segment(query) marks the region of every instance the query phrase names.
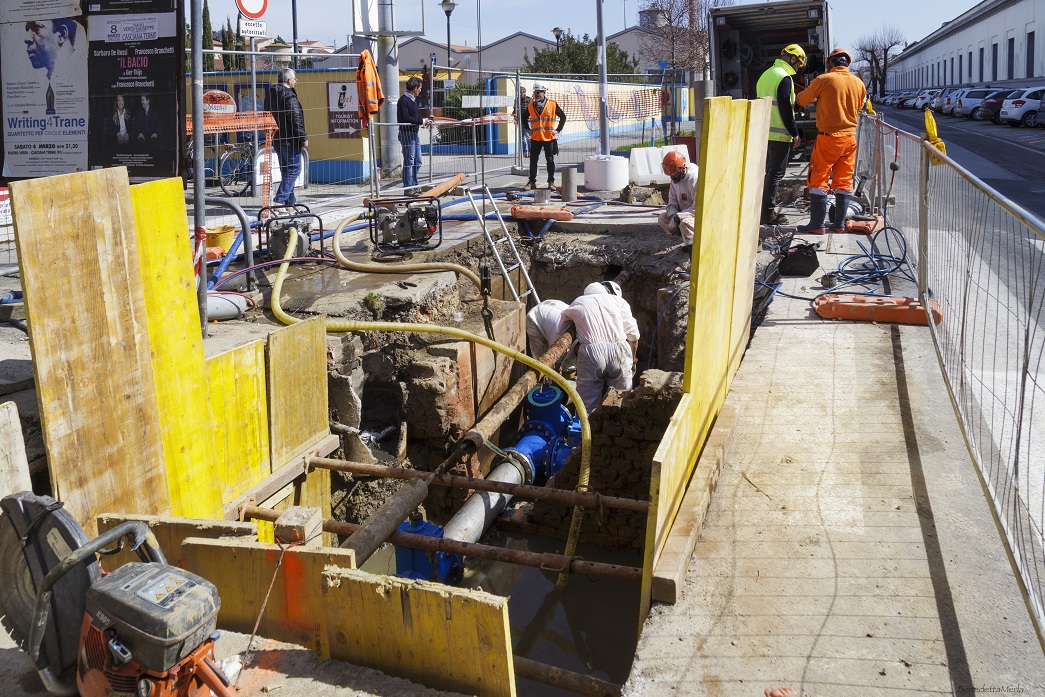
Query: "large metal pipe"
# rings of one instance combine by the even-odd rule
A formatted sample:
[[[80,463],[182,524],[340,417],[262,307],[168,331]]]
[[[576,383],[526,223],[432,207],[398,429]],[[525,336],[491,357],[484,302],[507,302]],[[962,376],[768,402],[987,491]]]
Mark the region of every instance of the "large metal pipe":
[[[193,185],[194,201],[193,205],[194,223],[194,268],[196,272],[197,292],[197,299],[201,322],[202,337],[207,338],[207,298],[205,252],[206,243],[205,164],[205,138],[203,116],[203,0],[191,0],[191,35],[192,117],[194,170]]]
[[[558,573],[581,573],[592,576],[609,577],[640,582],[642,575],[642,568],[588,561],[580,558],[554,554],[545,554],[438,538],[395,531],[386,541],[396,545],[437,552],[444,552],[543,569]],[[245,520],[253,518],[261,520],[275,521],[282,512],[255,506],[244,506],[241,510],[241,517]],[[324,531],[348,537],[363,526],[350,523],[325,519],[322,525]]]
[[[355,551],[357,564],[363,564],[395,532],[397,527],[415,510],[421,505],[428,494],[428,484],[420,479],[407,482],[393,497],[389,499],[367,519],[364,525],[358,527],[341,546]]]
[[[573,672],[516,655],[513,659],[516,678],[524,678],[590,697],[616,697],[622,694],[622,686],[590,676]]]
[[[650,505],[647,501],[602,495],[595,492],[583,492],[522,484],[510,484],[505,482],[443,474],[432,477],[430,472],[375,464],[369,464],[325,458],[313,457],[308,459],[308,467],[346,472],[354,475],[408,480],[413,479],[426,479],[429,485],[503,493],[541,500],[549,500],[571,506],[580,506],[592,509],[599,507],[627,510],[643,513],[647,513]],[[332,423],[331,430],[337,430]]]
[[[444,538],[466,542],[476,542],[513,497],[511,494],[480,491],[472,495],[444,527]],[[486,479],[487,481],[502,482],[513,484],[521,484],[524,480],[522,470],[514,462],[505,462],[494,469]]]

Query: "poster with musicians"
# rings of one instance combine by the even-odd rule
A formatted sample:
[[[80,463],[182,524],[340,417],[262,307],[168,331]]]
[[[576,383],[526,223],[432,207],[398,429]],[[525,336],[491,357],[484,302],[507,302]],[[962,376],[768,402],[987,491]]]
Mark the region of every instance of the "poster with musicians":
[[[178,75],[178,22],[176,13],[144,14],[94,15],[90,17],[90,117],[89,138],[90,168],[126,165],[133,180],[177,175]]]

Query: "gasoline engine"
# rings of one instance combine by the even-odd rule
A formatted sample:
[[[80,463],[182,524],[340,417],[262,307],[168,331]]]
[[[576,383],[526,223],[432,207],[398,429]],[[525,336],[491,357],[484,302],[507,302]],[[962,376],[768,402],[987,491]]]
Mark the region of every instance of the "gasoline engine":
[[[370,239],[379,253],[428,250],[437,248],[442,242],[442,229],[441,206],[438,198],[428,197],[390,197],[368,200],[369,210],[368,214]]]
[[[47,690],[53,694],[91,697],[233,697],[237,694],[213,660],[216,623],[220,602],[215,586],[201,577],[167,564],[153,534],[143,522],[125,522],[89,542],[82,528],[54,498],[23,492],[5,497],[0,503],[0,575],[5,591],[0,597],[3,624],[17,643],[29,654]],[[103,576],[97,555],[114,554],[123,548],[126,539],[141,561],[128,563]]]
[[[323,256],[323,239],[320,233],[318,255],[312,248],[312,234],[324,232],[322,219],[303,204],[294,204],[293,206],[264,208],[259,211],[263,240],[271,259],[282,259],[290,245],[296,246],[292,257]]]

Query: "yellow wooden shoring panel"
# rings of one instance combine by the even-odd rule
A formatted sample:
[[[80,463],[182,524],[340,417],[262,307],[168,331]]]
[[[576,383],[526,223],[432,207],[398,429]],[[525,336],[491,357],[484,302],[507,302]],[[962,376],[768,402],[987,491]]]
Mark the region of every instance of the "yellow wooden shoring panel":
[[[323,596],[325,632],[329,656],[377,669],[440,689],[479,695],[515,695],[515,681],[506,598],[482,592],[352,570],[337,569],[324,572]],[[435,650],[436,644],[445,644],[446,650]]]
[[[131,188],[150,340],[171,511],[174,515],[192,517],[221,517],[221,493],[214,459],[210,456],[213,443],[206,371],[197,297],[191,256],[187,253],[188,225],[182,179],[174,178],[136,185]]]
[[[275,581],[258,631],[261,636],[302,645],[325,658],[323,637],[324,595],[322,591],[324,568],[355,568],[354,551],[331,548],[288,547],[280,571],[275,573],[281,553],[279,546],[254,542],[188,538],[181,547],[186,569],[202,576],[217,586],[222,601],[218,619],[218,628],[250,634],[275,574]]]
[[[279,467],[289,458],[329,431],[325,319],[318,317],[280,329],[268,336],[269,415],[271,458],[274,467]]]
[[[125,522],[133,520],[145,522],[153,533],[168,563],[175,566],[183,566],[182,551],[182,544],[186,538],[205,538],[210,539],[236,537],[255,539],[257,535],[256,526],[248,522],[205,519],[190,519],[181,517],[113,514],[103,514],[98,517],[98,533],[103,533]],[[126,548],[115,555],[106,555],[99,558],[106,572],[110,572],[131,561],[139,561],[137,554]]]
[[[759,219],[764,180],[764,165],[768,143],[768,133],[771,103],[769,97],[744,103],[747,107],[746,169],[743,181],[742,204],[739,234],[737,241],[737,259],[735,275],[727,383],[731,382],[739,367],[750,333],[755,274],[755,257],[758,246]]]
[[[258,340],[208,358],[206,362],[211,409],[210,429],[213,434],[213,451],[208,458],[214,463],[221,489],[222,503],[228,503],[271,473],[267,406],[267,389],[265,373],[265,345],[263,340]]]
[[[112,168],[10,183],[12,208],[41,418],[54,496],[61,500],[91,538],[96,535],[96,512],[108,510],[152,514],[170,511],[159,414],[132,207],[126,168]]]

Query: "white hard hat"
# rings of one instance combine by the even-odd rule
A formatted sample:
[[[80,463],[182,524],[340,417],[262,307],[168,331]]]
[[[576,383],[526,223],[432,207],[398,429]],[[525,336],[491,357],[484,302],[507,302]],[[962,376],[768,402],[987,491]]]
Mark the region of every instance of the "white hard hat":
[[[534,82],[532,89],[534,91],[547,91],[547,86],[542,82]]]
[[[584,290],[584,295],[592,295],[609,294],[609,290],[606,286],[599,282],[594,282],[587,285]]]

